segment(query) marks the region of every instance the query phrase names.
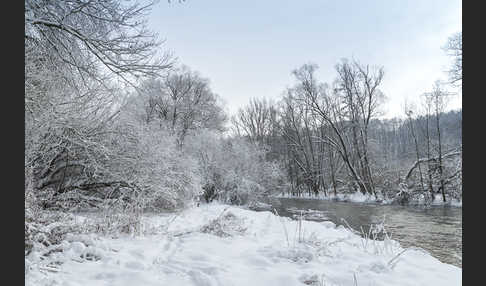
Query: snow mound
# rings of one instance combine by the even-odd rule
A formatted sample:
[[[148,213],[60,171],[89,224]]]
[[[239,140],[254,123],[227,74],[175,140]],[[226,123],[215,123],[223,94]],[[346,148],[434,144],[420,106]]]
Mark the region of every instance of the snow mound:
[[[248,208],[251,210],[260,211],[270,211],[273,209],[272,205],[261,202],[253,202],[253,201],[249,204]]]
[[[201,232],[213,234],[220,237],[229,237],[237,234],[241,235],[247,230],[244,226],[244,220],[238,217],[231,212],[227,212],[225,215],[221,216],[205,225],[201,228]]]

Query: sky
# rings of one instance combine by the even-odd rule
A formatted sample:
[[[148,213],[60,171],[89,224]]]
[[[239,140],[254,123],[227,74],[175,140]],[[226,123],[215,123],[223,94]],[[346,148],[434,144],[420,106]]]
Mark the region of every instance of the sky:
[[[295,83],[291,71],[306,63],[316,63],[319,67],[317,74],[320,81],[331,83],[336,77],[335,65],[343,58],[355,59],[364,64],[384,66],[385,76],[381,88],[388,100],[383,104],[384,118],[403,116],[403,102],[418,102],[419,95],[431,90],[435,81],[448,79],[446,71],[452,61],[441,48],[452,34],[462,30],[462,4],[461,0],[435,1],[372,0],[364,1],[329,0],[254,0],[234,1],[212,0],[187,0],[181,3],[177,1],[161,1],[152,9],[148,25],[164,42],[161,50],[172,52],[179,63],[188,66],[210,80],[212,90],[222,98],[228,112],[233,115],[252,98],[264,98],[278,100],[285,89]],[[462,107],[462,92],[456,88],[457,93],[450,101],[448,107],[453,110]]]

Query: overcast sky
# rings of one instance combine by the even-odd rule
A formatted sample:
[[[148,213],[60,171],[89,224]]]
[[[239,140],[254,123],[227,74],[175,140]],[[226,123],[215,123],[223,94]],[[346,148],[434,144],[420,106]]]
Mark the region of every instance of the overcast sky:
[[[342,58],[355,58],[364,64],[381,65],[386,70],[382,90],[388,98],[385,107],[386,117],[401,116],[403,100],[413,101],[422,93],[431,89],[435,80],[447,78],[446,70],[451,60],[441,48],[452,34],[462,30],[462,4],[460,0],[446,1],[397,1],[298,0],[248,0],[234,1],[212,0],[187,0],[183,3],[162,1],[156,5],[150,16],[149,27],[158,32],[161,39],[165,39],[163,49],[172,51],[180,63],[185,64],[211,81],[211,87],[225,102],[228,111],[233,114],[253,97],[279,98],[286,87],[291,86],[294,82],[290,72],[304,63],[312,62],[319,65],[318,78],[324,82],[331,82],[336,78],[335,65]],[[461,96],[456,96],[449,105],[452,109],[461,107]]]

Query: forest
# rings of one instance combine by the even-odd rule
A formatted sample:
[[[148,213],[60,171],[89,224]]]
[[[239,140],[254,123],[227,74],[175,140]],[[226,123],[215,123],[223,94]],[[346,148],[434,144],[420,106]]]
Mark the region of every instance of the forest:
[[[440,194],[442,202],[454,199],[460,200],[462,195],[461,159],[462,133],[462,110],[445,111],[449,94],[438,81],[431,91],[421,95],[421,110],[411,104],[404,104],[403,116],[390,119],[379,119],[385,98],[379,88],[384,76],[383,69],[344,60],[336,65],[337,77],[331,85],[319,82],[315,76],[316,64],[306,64],[292,72],[296,80],[295,86],[286,90],[279,101],[274,103],[265,99],[254,99],[232,119],[234,133],[238,137],[243,137],[267,150],[267,159],[276,161],[284,172],[286,181],[283,191],[298,196],[306,192],[310,195],[322,194],[326,196],[349,192],[359,192],[373,196],[377,200],[389,199],[404,204],[422,198],[427,204],[435,199],[436,194]]]

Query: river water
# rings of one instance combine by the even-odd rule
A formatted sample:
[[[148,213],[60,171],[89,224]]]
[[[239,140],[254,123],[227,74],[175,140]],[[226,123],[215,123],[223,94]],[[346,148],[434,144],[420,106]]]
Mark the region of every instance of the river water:
[[[360,231],[362,226],[364,232],[368,230],[371,224],[378,224],[384,221],[387,232],[391,233],[392,239],[399,241],[402,247],[414,246],[423,248],[442,262],[452,264],[462,268],[462,208],[437,206],[427,207],[368,204],[308,199],[273,198],[268,202],[277,210],[279,215],[294,218],[304,211],[304,219],[318,221],[331,221],[337,225],[346,225],[342,218],[354,229]]]

